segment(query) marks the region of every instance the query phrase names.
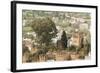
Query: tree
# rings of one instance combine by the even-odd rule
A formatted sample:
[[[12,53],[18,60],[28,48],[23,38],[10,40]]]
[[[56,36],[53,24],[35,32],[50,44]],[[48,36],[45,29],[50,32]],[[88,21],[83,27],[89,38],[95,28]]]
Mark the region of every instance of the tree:
[[[67,38],[66,33],[67,32],[63,31],[61,38],[63,48],[67,48]]]
[[[35,18],[31,24],[30,25],[35,33],[36,33],[38,43],[42,46],[44,46],[42,45],[48,46],[52,40],[51,39],[55,37],[56,37],[57,31],[55,24],[50,18]]]

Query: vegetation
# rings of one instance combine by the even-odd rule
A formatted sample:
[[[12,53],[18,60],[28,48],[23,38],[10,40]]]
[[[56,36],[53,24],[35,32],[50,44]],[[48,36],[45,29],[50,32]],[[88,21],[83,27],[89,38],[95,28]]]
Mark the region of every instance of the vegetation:
[[[64,30],[61,37],[62,44],[63,46],[63,48],[67,48],[67,39],[66,32]]]
[[[24,62],[31,62],[46,61],[49,59],[52,59],[57,61],[60,60],[68,60],[81,59],[85,59],[85,56],[87,56],[91,50],[91,40],[90,27],[91,21],[90,23],[91,16],[90,18],[90,13],[80,12],[69,12],[51,11],[45,11],[27,10],[23,10],[22,12],[23,20],[22,18],[23,23],[22,34],[23,40],[25,44],[23,46],[23,56],[27,57],[26,58]],[[80,35],[79,39],[82,39],[81,43],[83,44],[79,44],[84,46],[82,47],[78,47],[74,46],[72,41],[76,39],[78,40],[77,35],[74,35],[76,33],[80,34],[79,37]],[[73,35],[76,37],[72,37]],[[30,50],[28,49],[31,48]],[[29,43],[30,41],[30,45]],[[78,43],[80,43],[79,41]],[[70,42],[72,43],[69,43]],[[79,50],[76,50],[77,49]]]

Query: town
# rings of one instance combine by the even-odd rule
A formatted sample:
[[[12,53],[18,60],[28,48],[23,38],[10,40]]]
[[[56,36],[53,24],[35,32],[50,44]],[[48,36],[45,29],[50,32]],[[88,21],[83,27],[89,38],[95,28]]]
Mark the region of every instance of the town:
[[[56,12],[50,11],[32,11],[24,10],[23,13],[23,28],[22,47],[22,63],[39,62],[44,62],[61,61],[66,61],[77,60],[81,60],[90,59],[91,57],[91,43],[90,24],[90,14],[88,13],[69,12],[64,12],[54,11]]]

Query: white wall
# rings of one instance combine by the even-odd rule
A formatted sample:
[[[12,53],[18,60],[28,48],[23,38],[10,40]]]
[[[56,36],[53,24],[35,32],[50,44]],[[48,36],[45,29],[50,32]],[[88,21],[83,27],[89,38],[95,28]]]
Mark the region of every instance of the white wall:
[[[11,73],[10,70],[10,1],[12,0],[0,0],[0,73]],[[33,1],[48,2],[62,3],[73,4],[79,4],[94,5],[98,5],[99,7],[100,8],[100,0],[31,0],[29,1]],[[99,67],[97,68],[89,68],[75,69],[58,70],[48,71],[39,71],[35,73],[52,73],[50,72],[55,73],[88,73],[86,72],[90,73],[94,72],[92,73],[99,73],[100,71],[100,67]],[[99,48],[98,47],[98,52],[100,52]],[[99,33],[99,38],[100,36],[100,35]],[[100,54],[100,53],[98,54],[99,56]],[[99,64],[99,66],[100,66],[100,62]],[[100,27],[99,30],[100,32]],[[99,39],[97,40],[100,40],[100,38]],[[28,72],[31,73],[33,72]],[[100,13],[100,9],[99,10]],[[98,15],[100,16],[100,14]],[[98,18],[100,19],[100,17]],[[100,61],[100,57],[99,60]],[[99,42],[100,44],[100,41]]]

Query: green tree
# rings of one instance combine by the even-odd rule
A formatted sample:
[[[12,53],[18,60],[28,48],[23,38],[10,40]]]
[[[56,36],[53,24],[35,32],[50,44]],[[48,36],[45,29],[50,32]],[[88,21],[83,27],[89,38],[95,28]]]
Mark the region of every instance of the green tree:
[[[33,20],[32,24],[29,25],[33,28],[34,33],[35,32],[38,39],[39,44],[42,46],[44,44],[46,46],[48,46],[52,40],[51,39],[55,37],[56,37],[57,31],[55,24],[50,18],[37,18]]]
[[[61,38],[63,48],[67,48],[67,38],[66,33],[67,32],[63,31]]]

